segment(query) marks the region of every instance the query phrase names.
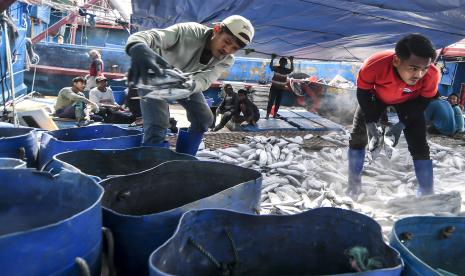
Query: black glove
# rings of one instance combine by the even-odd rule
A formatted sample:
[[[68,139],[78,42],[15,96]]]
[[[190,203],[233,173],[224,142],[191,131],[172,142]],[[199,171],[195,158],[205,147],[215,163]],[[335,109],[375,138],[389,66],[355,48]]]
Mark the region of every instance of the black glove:
[[[369,135],[371,137],[380,137],[381,135],[381,133],[377,127],[375,123],[371,122],[370,123],[366,123],[366,127]]]
[[[272,59],[276,58],[278,56],[276,54],[272,53],[271,56]]]
[[[373,151],[377,149],[380,145],[381,135],[382,135],[375,123],[371,122],[370,123],[366,123],[366,127],[370,138],[369,145],[369,151]]]
[[[148,69],[151,69],[154,73],[155,76],[159,76],[163,75],[162,69],[171,68],[171,66],[161,57],[146,44],[141,42],[135,44],[131,46],[128,52],[131,57],[131,66],[129,71],[128,78],[129,83],[137,84],[140,78],[142,78],[143,83],[147,83],[147,79],[149,75]]]
[[[398,123],[392,126],[388,127],[387,132],[386,130],[385,136],[390,138],[393,142],[392,147],[395,147],[398,143],[400,136],[405,126],[402,122],[398,122]]]

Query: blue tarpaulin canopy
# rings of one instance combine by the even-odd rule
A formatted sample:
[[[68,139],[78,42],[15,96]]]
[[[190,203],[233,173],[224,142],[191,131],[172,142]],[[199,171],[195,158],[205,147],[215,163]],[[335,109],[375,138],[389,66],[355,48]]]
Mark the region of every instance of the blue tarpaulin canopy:
[[[437,48],[441,48],[463,39],[465,35],[465,0],[409,0],[397,1],[375,0],[234,0],[132,0],[133,15],[131,21],[138,30],[167,27],[173,24],[183,22],[197,22],[209,25],[220,21],[229,15],[238,14],[250,19],[255,28],[255,37],[248,47],[255,51],[247,56],[256,57],[268,57],[271,53],[305,59],[347,61],[361,61],[373,53],[381,50],[394,48],[396,41],[406,34],[414,32],[421,33],[429,37]],[[247,53],[241,50],[237,55],[243,56]]]

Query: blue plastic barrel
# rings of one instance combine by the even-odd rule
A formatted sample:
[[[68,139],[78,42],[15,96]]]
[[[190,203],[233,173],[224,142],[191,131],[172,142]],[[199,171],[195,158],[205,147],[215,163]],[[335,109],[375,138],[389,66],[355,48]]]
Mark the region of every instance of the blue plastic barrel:
[[[127,87],[119,86],[112,86],[113,95],[116,103],[119,105],[125,104],[124,103],[125,99],[127,95],[125,91],[126,88],[127,90]]]
[[[0,158],[0,169],[6,169],[8,168],[13,169],[26,168],[26,162],[23,161],[18,159],[12,158]]]
[[[22,127],[18,128],[10,127],[0,127],[0,157],[15,158],[23,160],[23,159],[27,160],[27,167],[35,167],[39,148],[36,134],[33,128],[26,128]]]
[[[215,209],[190,211],[183,215],[174,235],[151,255],[149,262],[150,275],[318,275],[400,275],[402,268],[402,262],[397,251],[386,244],[383,240],[380,226],[373,219],[356,212],[335,208],[319,208],[296,215],[284,216],[269,215],[262,216]],[[356,272],[351,264],[353,260],[348,253],[355,246],[362,247],[368,250],[370,258],[375,258],[382,263],[382,268]]]
[[[102,244],[101,199],[104,190],[93,180],[89,177],[78,173],[64,172],[59,175],[53,176],[48,173],[40,172],[30,169],[0,169],[0,266],[2,275],[81,275],[81,269],[76,263],[76,258],[83,258],[94,275],[99,275],[100,269],[100,256]]]
[[[214,99],[210,97],[205,97],[207,104],[209,107],[213,107],[212,106],[214,102]]]
[[[393,227],[390,239],[390,244],[400,252],[405,264],[405,275],[411,275],[426,276],[433,275],[437,276],[442,275],[464,275],[465,271],[465,217],[441,217],[418,216],[414,217],[409,217],[396,221]]]
[[[64,129],[60,130],[45,132],[42,136],[40,145],[39,160],[39,169],[42,169],[53,157],[56,154],[69,151],[92,149],[121,149],[141,146],[143,133],[139,130],[133,129],[128,129],[112,125],[97,125],[85,127]]]
[[[186,154],[178,153],[167,148],[147,147],[138,147],[134,148],[113,150],[102,150],[98,149],[92,150],[83,150],[61,153],[54,156],[52,161],[43,170],[57,173],[64,169],[79,172],[96,177],[98,181],[105,179],[112,176],[118,176],[131,174],[147,170],[159,165],[164,162],[176,160],[197,160],[197,158]]]
[[[107,179],[99,183],[106,189],[102,202],[104,225],[113,232],[115,243],[115,262],[119,275],[148,275],[147,263],[151,252],[166,241],[174,232],[181,216],[185,212],[192,209],[213,208],[221,208],[234,210],[247,213],[257,212],[260,204],[261,176],[259,172],[233,165],[216,162],[204,161],[170,161],[140,173]]]

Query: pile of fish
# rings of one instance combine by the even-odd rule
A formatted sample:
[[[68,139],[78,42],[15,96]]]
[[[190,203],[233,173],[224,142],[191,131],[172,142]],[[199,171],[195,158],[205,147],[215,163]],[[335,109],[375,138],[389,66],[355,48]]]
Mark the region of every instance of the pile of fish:
[[[451,148],[430,142],[431,158],[433,159],[435,179],[435,189],[437,194],[419,199],[414,196],[417,183],[412,160],[407,148],[406,141],[402,138],[398,145],[394,148],[390,159],[382,154],[374,161],[366,159],[362,179],[362,193],[356,198],[352,199],[345,195],[348,173],[348,164],[347,155],[349,134],[334,132],[319,137],[333,143],[335,147],[326,147],[318,151],[310,151],[303,147],[305,140],[314,139],[312,134],[290,138],[283,137],[247,136],[244,144],[238,144],[233,147],[211,151],[207,149],[198,152],[197,157],[206,158],[254,169],[262,172],[263,178],[261,202],[261,214],[293,214],[319,207],[336,207],[358,211],[374,218],[382,225],[384,233],[389,233],[393,222],[399,218],[408,215],[458,215],[463,204],[460,192],[465,193],[463,182],[465,175],[462,171],[465,166],[464,152],[462,148]]]

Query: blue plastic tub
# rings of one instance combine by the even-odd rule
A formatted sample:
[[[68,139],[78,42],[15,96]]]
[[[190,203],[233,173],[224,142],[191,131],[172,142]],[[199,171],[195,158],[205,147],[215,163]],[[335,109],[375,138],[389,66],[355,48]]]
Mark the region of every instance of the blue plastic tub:
[[[38,141],[36,134],[34,129],[22,127],[18,128],[12,127],[0,127],[0,157],[13,158],[19,159],[27,161],[27,167],[35,167],[39,148]]]
[[[399,251],[405,263],[405,275],[411,275],[426,276],[433,275],[437,276],[442,275],[465,275],[465,217],[438,217],[418,216],[401,219],[394,224],[390,240],[390,244]]]
[[[13,169],[26,168],[26,162],[23,161],[18,159],[10,158],[0,158],[0,169],[9,169],[7,168]]]
[[[40,144],[39,161],[38,169],[42,169],[47,162],[51,161],[54,155],[62,152],[91,149],[121,149],[141,146],[143,133],[139,130],[133,129],[128,129],[112,125],[97,125],[93,126],[65,129],[43,133]]]
[[[119,103],[117,104],[121,105],[123,104],[127,94],[126,94],[125,90],[128,88],[125,86],[113,86],[112,84],[111,88],[113,92],[113,95],[115,99],[116,103]]]
[[[258,212],[260,202],[261,180],[261,174],[256,171],[224,163],[204,161],[169,161],[151,169],[140,173],[107,179],[99,183],[106,189],[102,202],[103,208],[103,224],[113,232],[115,243],[115,262],[119,275],[148,275],[147,263],[150,255],[155,249],[166,241],[174,232],[182,214],[189,210],[207,208],[223,208],[248,213]]]
[[[178,153],[166,148],[148,147],[138,147],[134,148],[111,150],[107,149],[83,150],[61,153],[54,156],[52,161],[43,170],[57,173],[64,169],[83,173],[95,177],[99,181],[112,176],[121,176],[140,172],[157,166],[164,162],[176,160],[198,160],[195,157],[185,154]]]
[[[214,102],[214,99],[209,97],[205,97],[207,104],[209,107],[212,107]]]
[[[397,251],[392,248],[383,241],[381,227],[373,219],[356,212],[335,208],[318,208],[300,214],[289,216],[260,216],[215,209],[190,211],[183,215],[174,235],[151,255],[149,262],[150,275],[317,275],[400,275],[402,270],[402,262]],[[359,272],[353,270],[348,252],[355,246],[367,248],[371,258],[375,257],[383,264],[382,268]]]
[[[76,262],[76,258],[82,258],[88,265],[93,275],[98,275],[100,271],[100,257],[102,242],[101,201],[103,190],[93,179],[82,174],[67,172],[54,176],[48,173],[40,172],[30,169],[0,169],[0,266],[2,275],[81,275],[81,270]]]
[[[117,90],[113,89],[113,95],[115,99],[115,102],[119,105],[123,105],[125,101],[127,95],[125,91],[124,92],[125,87],[121,87],[123,89],[121,90]],[[121,88],[120,87],[116,87],[119,88]]]

